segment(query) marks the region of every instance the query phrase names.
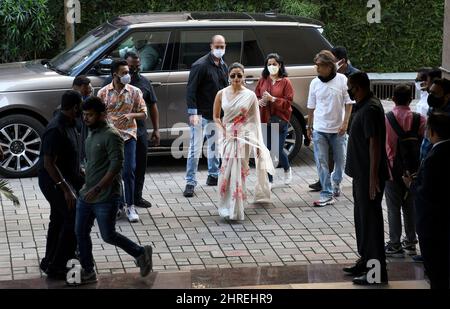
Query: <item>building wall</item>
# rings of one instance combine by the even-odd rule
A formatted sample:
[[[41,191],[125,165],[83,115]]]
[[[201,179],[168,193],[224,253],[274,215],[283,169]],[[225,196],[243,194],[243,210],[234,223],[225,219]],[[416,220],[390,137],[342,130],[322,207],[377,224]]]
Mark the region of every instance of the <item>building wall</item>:
[[[443,53],[442,68],[446,69],[444,70],[444,76],[449,79],[450,79],[450,73],[445,71],[450,71],[450,0],[446,0],[445,3],[445,11],[444,32]]]

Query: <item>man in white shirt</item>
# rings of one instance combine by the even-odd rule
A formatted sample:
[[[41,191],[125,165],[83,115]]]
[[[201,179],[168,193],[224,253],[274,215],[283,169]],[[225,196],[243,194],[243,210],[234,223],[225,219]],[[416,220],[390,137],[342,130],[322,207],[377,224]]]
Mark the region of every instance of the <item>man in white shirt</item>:
[[[416,111],[425,117],[429,116],[428,115],[429,106],[427,101],[428,97],[428,85],[427,80],[428,74],[431,70],[431,68],[422,68],[418,71],[417,76],[415,82],[416,91],[420,93],[420,99],[416,106]]]
[[[347,86],[347,76],[336,72],[336,60],[333,54],[329,51],[324,50],[317,54],[314,60],[318,73],[318,77],[313,80],[310,85],[309,96],[307,105],[308,109],[308,136],[313,139],[314,147],[314,155],[322,188],[319,200],[314,202],[314,206],[321,207],[334,204],[334,197],[340,196],[341,192],[340,185],[342,181],[345,164],[345,158],[347,139],[346,133],[350,116],[354,102],[350,99]],[[328,156],[330,147],[331,147],[335,164],[333,172],[331,176],[329,169]]]

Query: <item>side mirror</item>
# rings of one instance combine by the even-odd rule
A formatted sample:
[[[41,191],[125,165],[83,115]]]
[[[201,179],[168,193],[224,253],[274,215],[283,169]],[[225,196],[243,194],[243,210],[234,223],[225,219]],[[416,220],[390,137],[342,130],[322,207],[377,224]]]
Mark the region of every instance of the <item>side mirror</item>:
[[[109,58],[105,58],[96,62],[93,68],[96,74],[99,75],[110,75],[111,73],[111,68],[113,61],[113,59]]]

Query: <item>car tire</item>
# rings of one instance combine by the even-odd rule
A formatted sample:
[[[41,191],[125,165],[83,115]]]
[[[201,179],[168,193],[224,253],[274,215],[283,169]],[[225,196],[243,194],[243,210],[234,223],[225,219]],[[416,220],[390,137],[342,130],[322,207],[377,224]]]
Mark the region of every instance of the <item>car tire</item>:
[[[289,161],[291,161],[296,157],[300,150],[303,144],[303,133],[302,128],[300,122],[297,117],[293,114],[291,117],[290,122],[288,125],[288,135],[286,139],[285,146],[284,148],[288,151],[288,155]]]
[[[42,138],[45,128],[41,122],[27,115],[9,115],[0,119],[0,145],[4,153],[4,158],[0,163],[0,175],[9,178],[20,178],[36,176],[39,165],[39,155],[42,143]]]

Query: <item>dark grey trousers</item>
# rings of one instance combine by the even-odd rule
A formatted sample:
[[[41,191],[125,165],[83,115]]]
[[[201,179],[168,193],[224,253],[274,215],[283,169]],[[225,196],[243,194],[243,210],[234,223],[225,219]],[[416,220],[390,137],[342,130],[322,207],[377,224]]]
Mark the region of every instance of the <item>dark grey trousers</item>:
[[[410,193],[407,193],[406,188],[401,184],[396,181],[392,181],[386,181],[385,192],[388,216],[390,243],[394,245],[401,245],[402,227],[402,222],[401,218],[403,212],[403,220],[406,237],[405,239],[407,243],[414,244],[417,242],[415,222],[415,213],[413,199]],[[407,198],[405,199],[406,194],[407,194]]]

